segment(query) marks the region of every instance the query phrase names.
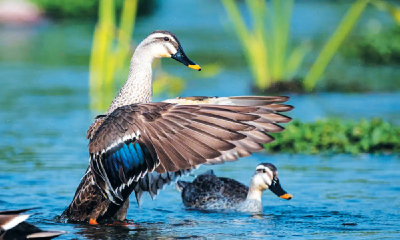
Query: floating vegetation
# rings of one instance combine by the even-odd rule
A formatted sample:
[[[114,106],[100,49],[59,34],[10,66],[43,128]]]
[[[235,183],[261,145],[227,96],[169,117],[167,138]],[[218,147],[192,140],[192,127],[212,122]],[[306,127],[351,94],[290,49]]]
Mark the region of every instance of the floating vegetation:
[[[345,121],[338,119],[327,119],[309,123],[303,123],[299,121],[293,121],[285,126],[286,130],[282,133],[276,135],[276,140],[272,143],[264,145],[269,152],[282,152],[300,154],[336,153],[347,153],[351,154],[370,153],[377,153],[381,154],[394,153],[400,153],[400,127],[378,119],[354,121]]]

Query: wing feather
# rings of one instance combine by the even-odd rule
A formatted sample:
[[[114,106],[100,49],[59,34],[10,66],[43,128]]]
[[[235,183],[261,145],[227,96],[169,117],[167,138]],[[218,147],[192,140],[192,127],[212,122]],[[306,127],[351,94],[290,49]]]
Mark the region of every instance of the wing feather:
[[[222,163],[226,161],[233,161],[240,157],[248,156],[253,152],[262,150],[264,143],[272,142],[273,138],[267,133],[281,132],[285,129],[277,124],[289,122],[291,118],[278,113],[292,110],[293,106],[282,104],[289,99],[285,97],[269,97],[247,96],[243,97],[234,97],[216,98],[198,97],[174,99],[159,103],[137,104],[124,106],[117,109],[108,116],[104,116],[93,124],[88,132],[90,140],[89,147],[91,165],[95,172],[107,183],[104,191],[118,203],[119,199],[124,200],[134,189],[139,199],[142,191],[148,191],[153,197],[164,184],[169,183],[185,171],[204,163]]]

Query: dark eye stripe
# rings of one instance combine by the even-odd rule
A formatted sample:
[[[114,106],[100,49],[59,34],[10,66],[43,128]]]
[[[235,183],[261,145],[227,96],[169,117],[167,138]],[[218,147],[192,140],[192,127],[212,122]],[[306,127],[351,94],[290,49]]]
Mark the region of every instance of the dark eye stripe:
[[[175,39],[168,37],[158,37],[154,39],[160,40],[164,42],[168,42],[164,40],[166,39],[164,38],[168,38],[169,39],[168,43],[169,42],[177,49],[178,49],[178,45],[179,45],[176,41]]]
[[[266,173],[267,172],[266,169],[257,169],[257,173],[258,172]]]
[[[156,37],[155,39],[159,40],[168,41],[172,43],[173,42],[174,42],[172,39],[172,38],[166,36],[164,37]]]

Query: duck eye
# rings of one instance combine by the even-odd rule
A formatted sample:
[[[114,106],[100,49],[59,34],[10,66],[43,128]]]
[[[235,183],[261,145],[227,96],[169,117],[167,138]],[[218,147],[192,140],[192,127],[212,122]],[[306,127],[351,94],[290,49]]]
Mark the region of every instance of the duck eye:
[[[264,169],[261,171],[264,173],[266,173],[266,170]]]
[[[165,42],[166,41],[167,41],[171,40],[167,37],[164,37]]]

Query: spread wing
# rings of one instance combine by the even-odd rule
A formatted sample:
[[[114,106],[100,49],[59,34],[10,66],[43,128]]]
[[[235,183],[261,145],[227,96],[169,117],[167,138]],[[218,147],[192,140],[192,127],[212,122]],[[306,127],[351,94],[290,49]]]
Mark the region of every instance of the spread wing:
[[[210,97],[198,96],[196,97],[180,97],[163,101],[182,105],[194,105],[198,104],[203,105],[217,105],[240,106],[242,107],[231,107],[232,110],[244,107],[242,106],[257,106],[261,109],[257,112],[248,112],[248,114],[261,114],[262,119],[257,120],[253,122],[247,122],[247,124],[257,127],[251,131],[241,132],[241,133],[246,135],[246,138],[239,140],[231,141],[236,147],[231,150],[222,152],[221,156],[208,160],[207,164],[220,164],[226,161],[235,161],[239,157],[245,157],[251,155],[252,152],[259,151],[263,149],[262,143],[268,143],[275,140],[270,136],[266,136],[266,132],[276,133],[284,130],[284,128],[276,124],[285,123],[292,121],[289,117],[279,114],[281,112],[286,112],[292,110],[294,106],[282,104],[290,98],[282,96],[250,96],[228,97]]]
[[[133,190],[133,185],[137,186],[136,182],[145,177],[147,173],[155,172],[159,174],[175,172],[192,168],[205,163],[217,163],[226,160],[234,160],[238,157],[247,156],[252,152],[261,150],[263,143],[271,142],[273,138],[267,133],[283,131],[283,128],[276,123],[289,122],[291,119],[277,112],[291,110],[291,106],[280,104],[288,99],[284,97],[237,97],[235,98],[202,98],[211,103],[205,104],[196,103],[192,105],[168,102],[127,105],[119,108],[103,119],[101,124],[96,130],[89,143],[90,163],[92,168],[107,184],[106,192],[111,200],[117,203],[123,201]]]

